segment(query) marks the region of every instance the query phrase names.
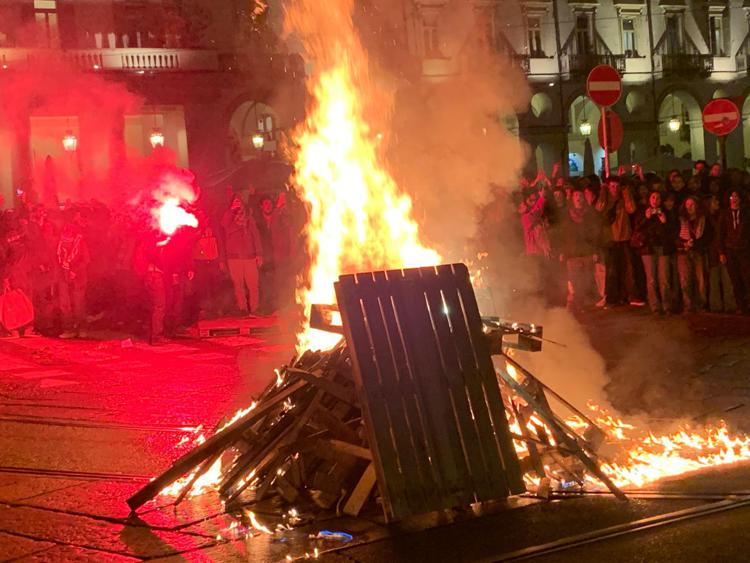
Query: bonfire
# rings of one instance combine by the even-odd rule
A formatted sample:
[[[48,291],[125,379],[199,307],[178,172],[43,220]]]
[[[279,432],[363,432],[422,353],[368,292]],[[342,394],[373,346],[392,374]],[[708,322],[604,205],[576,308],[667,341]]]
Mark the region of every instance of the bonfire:
[[[307,84],[310,100],[306,118],[293,135],[296,152],[294,182],[300,197],[308,204],[309,218],[305,232],[310,265],[307,276],[297,293],[297,303],[304,311],[307,322],[298,335],[298,360],[307,366],[314,364],[309,351],[330,350],[339,344],[342,335],[313,329],[309,321],[313,304],[335,304],[334,284],[343,273],[438,265],[442,256],[420,237],[419,223],[414,218],[410,196],[397,185],[382,160],[377,130],[369,125],[367,117],[373,105],[384,99],[371,78],[367,54],[359,39],[352,20],[353,0],[298,0],[290,5],[286,14],[287,27],[302,39],[315,69]],[[592,404],[587,413],[574,414],[564,421],[582,437],[596,427],[604,433],[596,447],[604,474],[618,487],[626,489],[641,488],[660,479],[704,468],[750,459],[750,436],[732,434],[724,423],[700,428],[686,427],[664,434],[646,430]],[[163,495],[196,495],[216,487],[225,477],[219,456],[162,490]],[[601,488],[601,481],[590,474],[572,476],[570,469],[547,463],[544,476],[528,472],[526,480],[531,491],[536,489],[544,478],[552,480],[557,488]],[[530,442],[548,440],[554,434],[542,419],[530,419],[523,429],[510,411],[511,428],[519,439],[515,442],[520,458],[528,456]],[[223,424],[216,432],[224,432],[252,412],[255,402]],[[253,470],[232,483],[234,487],[251,488],[257,483]],[[286,372],[279,373],[267,392],[284,385]],[[500,366],[512,374],[512,366]],[[200,434],[196,444],[206,439]]]

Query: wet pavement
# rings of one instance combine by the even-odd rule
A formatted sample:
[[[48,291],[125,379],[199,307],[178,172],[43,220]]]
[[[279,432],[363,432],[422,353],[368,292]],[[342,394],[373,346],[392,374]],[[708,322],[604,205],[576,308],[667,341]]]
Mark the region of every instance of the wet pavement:
[[[234,525],[215,496],[205,495],[171,508],[166,498],[150,504],[134,519],[124,501],[190,447],[179,442],[199,427],[211,429],[221,418],[248,404],[273,376],[273,369],[292,357],[292,336],[274,327],[247,336],[176,340],[158,348],[115,335],[101,335],[103,340],[64,341],[40,338],[0,340],[0,561],[277,561],[314,556],[316,546],[321,560],[337,561],[492,561],[525,548],[640,519],[713,503],[750,492],[750,465],[709,471],[659,484],[660,495],[643,498],[636,495],[626,504],[602,494],[550,502],[519,498],[487,508],[481,518],[467,512],[430,516],[386,528],[378,517],[320,522],[288,533],[265,534]],[[607,387],[613,404],[627,411],[657,411],[661,417],[698,417],[750,402],[750,322],[746,318],[708,315],[662,319],[630,311],[602,311],[583,319],[612,379]],[[741,560],[750,543],[743,531],[750,522],[750,508],[744,507],[546,554],[539,560],[584,561]],[[749,406],[735,409],[725,415],[736,428],[750,428]],[[322,528],[352,533],[353,541],[310,539]],[[259,512],[257,517],[273,529],[276,520]]]

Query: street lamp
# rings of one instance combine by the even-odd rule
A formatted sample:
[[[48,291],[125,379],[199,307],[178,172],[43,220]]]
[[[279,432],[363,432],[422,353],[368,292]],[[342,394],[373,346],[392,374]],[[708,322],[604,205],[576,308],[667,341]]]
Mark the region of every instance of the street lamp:
[[[259,150],[263,149],[263,148],[265,144],[265,138],[263,134],[261,133],[257,133],[252,136],[252,142],[255,149]]]
[[[669,120],[668,125],[669,130],[673,132],[677,132],[681,129],[682,123],[680,119],[675,115]]]
[[[159,128],[154,128],[151,132],[149,139],[150,143],[153,148],[159,147],[163,147],[165,143],[165,138],[163,133]]]
[[[592,129],[591,125],[589,121],[584,119],[580,124],[579,126],[579,130],[582,136],[589,136],[591,133]]]
[[[65,134],[62,140],[62,143],[65,151],[70,152],[76,151],[77,147],[77,138],[70,129]]]

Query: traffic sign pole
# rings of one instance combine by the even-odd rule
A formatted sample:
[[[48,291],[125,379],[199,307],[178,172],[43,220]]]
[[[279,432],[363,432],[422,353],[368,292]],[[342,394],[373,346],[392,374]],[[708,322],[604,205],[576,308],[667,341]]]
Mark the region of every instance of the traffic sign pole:
[[[727,165],[726,142],[726,135],[722,135],[718,137],[720,154],[720,158],[722,167],[722,171],[727,171]]]
[[[615,104],[620,98],[622,91],[622,84],[620,76],[616,69],[609,65],[598,65],[592,69],[587,78],[587,92],[590,99],[601,108],[601,121],[603,137],[601,141],[604,151],[604,173],[605,179],[609,177],[610,168],[609,165],[609,147],[610,143],[608,137],[607,108]]]
[[[605,180],[609,178],[610,173],[609,158],[609,142],[608,135],[607,112],[607,108],[603,106],[599,109],[601,109],[601,117],[603,137],[604,163],[604,174]]]

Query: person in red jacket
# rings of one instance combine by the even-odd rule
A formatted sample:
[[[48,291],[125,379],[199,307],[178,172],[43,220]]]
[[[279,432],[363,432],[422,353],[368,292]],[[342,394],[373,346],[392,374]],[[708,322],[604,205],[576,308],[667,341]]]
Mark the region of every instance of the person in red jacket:
[[[239,196],[235,196],[229,208],[225,213],[222,219],[222,226],[224,230],[227,265],[234,288],[237,307],[241,314],[253,316],[257,313],[259,302],[259,269],[263,264],[263,251],[259,231],[254,218],[245,207]]]

